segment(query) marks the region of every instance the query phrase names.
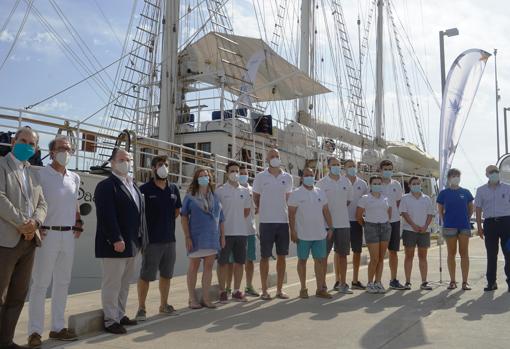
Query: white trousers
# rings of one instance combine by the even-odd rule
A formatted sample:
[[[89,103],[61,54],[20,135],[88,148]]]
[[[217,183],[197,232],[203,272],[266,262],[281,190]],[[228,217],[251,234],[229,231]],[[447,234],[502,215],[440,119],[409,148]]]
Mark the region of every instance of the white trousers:
[[[29,299],[29,311],[28,334],[37,333],[41,335],[44,330],[45,306],[45,300],[48,288],[52,281],[51,310],[51,330],[57,332],[65,327],[65,310],[73,263],[74,256],[75,242],[74,234],[70,231],[61,232],[57,231],[48,231],[46,236],[42,242],[42,246],[36,249],[33,269],[32,274],[32,282]]]
[[[124,317],[129,290],[129,285],[135,272],[136,257],[130,258],[102,258],[102,264],[103,272],[101,290],[101,295],[105,326],[109,326],[115,323],[119,323],[122,317]]]

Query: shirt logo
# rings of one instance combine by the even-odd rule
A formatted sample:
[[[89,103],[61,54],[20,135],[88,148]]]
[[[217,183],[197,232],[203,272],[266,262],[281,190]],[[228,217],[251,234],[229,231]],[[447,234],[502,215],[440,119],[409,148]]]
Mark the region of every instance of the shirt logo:
[[[346,190],[346,187],[344,185],[343,190]]]
[[[321,202],[323,200],[320,198],[318,198],[318,202]]]
[[[244,195],[242,194],[240,194],[240,198],[244,198]]]
[[[286,184],[286,181],[284,180],[282,180],[282,184]]]
[[[503,192],[502,196],[503,200],[505,198],[505,194]]]
[[[149,195],[149,199],[155,199],[158,197],[155,195]]]
[[[358,185],[357,190],[361,190],[361,187],[359,186]]]
[[[460,194],[459,196],[462,200],[463,199],[465,198],[464,194]]]

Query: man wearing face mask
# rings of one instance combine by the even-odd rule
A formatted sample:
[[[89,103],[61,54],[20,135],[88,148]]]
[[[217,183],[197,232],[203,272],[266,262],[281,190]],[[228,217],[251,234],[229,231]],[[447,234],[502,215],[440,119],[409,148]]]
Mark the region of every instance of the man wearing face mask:
[[[142,253],[142,264],[138,286],[139,308],[135,320],[140,321],[146,320],[146,300],[149,288],[149,283],[156,280],[157,273],[159,270],[159,281],[160,301],[159,314],[170,315],[175,312],[174,307],[168,304],[168,298],[176,257],[176,248],[175,229],[176,219],[180,215],[181,201],[179,190],[175,184],[168,182],[169,164],[166,156],[155,156],[152,160],[151,164],[153,179],[141,186],[140,190],[144,197],[149,244]]]
[[[369,193],[368,183],[357,175],[357,170],[355,160],[346,160],[344,164],[346,172],[346,176],[351,184],[352,186],[352,195],[351,200],[348,206],[349,219],[350,223],[350,237],[351,247],[353,254],[352,265],[353,273],[353,277],[351,285],[351,289],[364,290],[367,288],[359,280],[359,272],[361,259],[361,255],[363,243],[363,226],[358,223],[356,216],[356,214],[358,203],[361,197]]]
[[[387,197],[392,209],[392,215],[390,219],[391,231],[391,236],[388,247],[389,255],[389,263],[391,276],[390,287],[391,289],[400,290],[405,290],[405,287],[401,284],[397,278],[398,260],[398,252],[400,249],[400,241],[401,239],[399,205],[403,194],[402,185],[397,181],[392,179],[393,173],[393,163],[389,160],[382,160],[379,167],[383,181],[382,184],[383,188],[382,195]]]
[[[136,325],[137,321],[129,319],[125,314],[126,306],[129,289],[129,282],[135,273],[135,258],[139,250],[147,246],[148,238],[146,229],[144,208],[145,204],[141,193],[129,174],[130,170],[131,157],[129,153],[122,149],[115,149],[111,159],[112,175],[98,184],[95,191],[97,226],[95,242],[95,257],[101,259],[103,271],[101,290],[101,296],[104,315],[104,325],[106,331],[115,334],[123,334],[127,332],[124,326]]]
[[[476,216],[479,237],[484,239],[487,252],[487,273],[486,271],[487,285],[483,291],[493,291],[497,289],[496,277],[497,273],[497,261],[500,242],[505,260],[505,273],[507,278],[508,292],[510,292],[510,185],[500,182],[499,167],[491,165],[486,168],[486,174],[489,182],[478,188],[475,198]],[[482,213],[484,218],[483,228],[482,226]]]
[[[27,296],[36,247],[41,245],[39,229],[46,217],[47,207],[39,180],[35,172],[30,167],[28,160],[34,154],[38,141],[38,136],[31,128],[25,127],[17,131],[12,141],[12,151],[4,157],[0,158],[0,252],[2,264],[0,270],[0,349],[11,349],[22,348],[13,342],[16,325]]]
[[[219,187],[215,192],[221,203],[224,216],[225,246],[221,249],[218,260],[218,275],[220,290],[220,302],[228,302],[228,296],[225,289],[228,270],[229,258],[232,254],[234,263],[233,269],[234,285],[231,299],[242,302],[248,301],[240,288],[244,265],[246,261],[246,251],[248,231],[247,227],[246,220],[250,213],[252,199],[249,190],[239,184],[239,165],[234,162],[229,162],[226,167],[226,171],[228,179],[227,183]]]
[[[332,297],[324,287],[325,283],[325,269],[323,265],[325,263],[327,242],[333,238],[332,218],[328,206],[328,199],[324,191],[314,186],[315,178],[314,171],[310,168],[305,168],[303,172],[302,182],[302,186],[292,192],[288,200],[288,210],[291,241],[297,244],[297,252],[298,262],[297,269],[300,281],[301,288],[299,297],[304,299],[308,298],[308,291],[306,287],[306,266],[310,251],[314,260],[314,265],[317,288],[315,295],[316,297],[330,299]]]
[[[47,215],[40,232],[44,241],[40,249],[36,251],[29,302],[28,345],[32,347],[39,347],[41,343],[41,336],[44,331],[44,316],[45,300],[48,287],[52,282],[52,322],[49,337],[57,340],[70,341],[78,338],[72,330],[65,328],[65,310],[74,257],[75,241],[80,235],[83,229],[83,225],[78,208],[78,201],[80,178],[77,174],[66,169],[73,151],[69,139],[60,135],[49,143],[49,151],[52,162],[38,172],[39,178],[48,207]]]
[[[262,290],[261,299],[270,301],[271,297],[267,291],[267,281],[269,269],[269,259],[272,255],[273,245],[276,245],[277,261],[277,290],[276,297],[283,299],[290,298],[282,290],[286,266],[286,259],[289,249],[289,233],[287,200],[293,188],[293,180],[291,175],[285,172],[280,168],[281,164],[280,155],[277,149],[270,149],[267,154],[266,158],[269,164],[268,168],[262,172],[258,173],[255,178],[253,188],[253,197],[256,208],[259,214],[259,227],[261,256],[260,267]]]
[[[341,175],[341,168],[340,161],[334,157],[329,157],[328,162],[329,174],[321,179],[316,185],[326,194],[328,201],[328,205],[333,221],[333,238],[328,241],[327,252],[328,256],[333,244],[335,253],[334,261],[334,265],[336,277],[336,282],[333,288],[341,293],[348,294],[353,293],[346,282],[347,264],[347,257],[350,252],[350,227],[348,211],[347,207],[352,199],[352,186],[349,180],[345,177]],[[326,275],[327,267],[327,256],[324,265],[324,272]]]

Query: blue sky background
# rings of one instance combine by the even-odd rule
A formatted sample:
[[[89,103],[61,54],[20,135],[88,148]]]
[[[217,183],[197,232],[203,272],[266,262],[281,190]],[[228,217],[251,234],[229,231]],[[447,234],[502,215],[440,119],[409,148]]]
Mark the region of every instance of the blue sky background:
[[[502,121],[502,108],[510,104],[510,73],[508,69],[510,61],[510,40],[508,34],[508,15],[510,8],[507,1],[490,0],[482,2],[473,0],[393,0],[394,5],[405,25],[435,91],[439,92],[439,64],[438,31],[452,27],[459,28],[460,36],[446,39],[446,61],[448,66],[459,53],[470,48],[481,48],[491,52],[498,47],[498,70],[501,93],[500,116]],[[33,12],[28,18],[13,53],[0,71],[0,105],[21,108],[33,103],[81,79],[86,74],[75,67]],[[66,16],[93,52],[99,62],[96,66],[104,66],[119,58],[133,4],[132,0],[55,0]],[[453,164],[464,171],[463,185],[472,190],[485,180],[484,171],[485,166],[496,161],[494,86],[494,60],[491,56]],[[108,97],[106,93],[98,91],[97,86],[86,83],[39,106],[37,110],[76,119],[85,117],[104,105]],[[234,27],[237,34],[259,36],[257,24],[253,17],[253,2],[246,0],[233,0],[229,6],[229,12],[233,14]],[[0,33],[0,64],[4,59],[22,20],[26,7],[26,1],[22,0],[6,29]],[[46,20],[50,22],[76,52],[80,52],[77,46],[48,0],[36,0],[34,4]],[[439,111],[430,103],[426,128],[432,152],[437,155],[437,138],[439,123]],[[359,5],[357,0],[347,0],[342,2],[347,20],[351,23],[349,29],[354,34]],[[16,0],[0,0],[0,27],[4,23]],[[257,4],[267,5],[275,0],[258,0]],[[115,73],[115,66],[107,71],[112,78]],[[101,8],[107,20],[101,14]]]

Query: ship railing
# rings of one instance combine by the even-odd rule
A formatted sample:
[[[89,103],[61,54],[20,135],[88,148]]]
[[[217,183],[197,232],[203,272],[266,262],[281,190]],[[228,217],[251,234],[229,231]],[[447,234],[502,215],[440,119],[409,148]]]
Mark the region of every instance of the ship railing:
[[[194,170],[198,167],[211,170],[215,183],[223,183],[226,165],[231,161],[247,167],[251,178],[258,172],[263,170],[263,166],[256,166],[252,163],[233,159],[222,155],[152,138],[137,136],[134,131],[128,131],[130,138],[130,144],[106,133],[123,134],[120,130],[109,129],[89,122],[81,122],[73,119],[27,110],[4,107],[0,106],[0,131],[9,131],[14,132],[22,126],[28,126],[38,133],[40,138],[39,145],[43,159],[47,159],[49,151],[47,145],[57,135],[64,135],[69,138],[75,150],[69,168],[76,170],[97,173],[100,166],[108,163],[109,155],[100,158],[97,149],[109,149],[111,154],[116,147],[127,148],[133,155],[134,160],[133,173],[138,181],[147,181],[151,176],[151,162],[154,157],[160,155],[166,155],[170,163],[169,179],[182,187],[191,182]],[[92,166],[96,167],[94,171],[89,171]]]

